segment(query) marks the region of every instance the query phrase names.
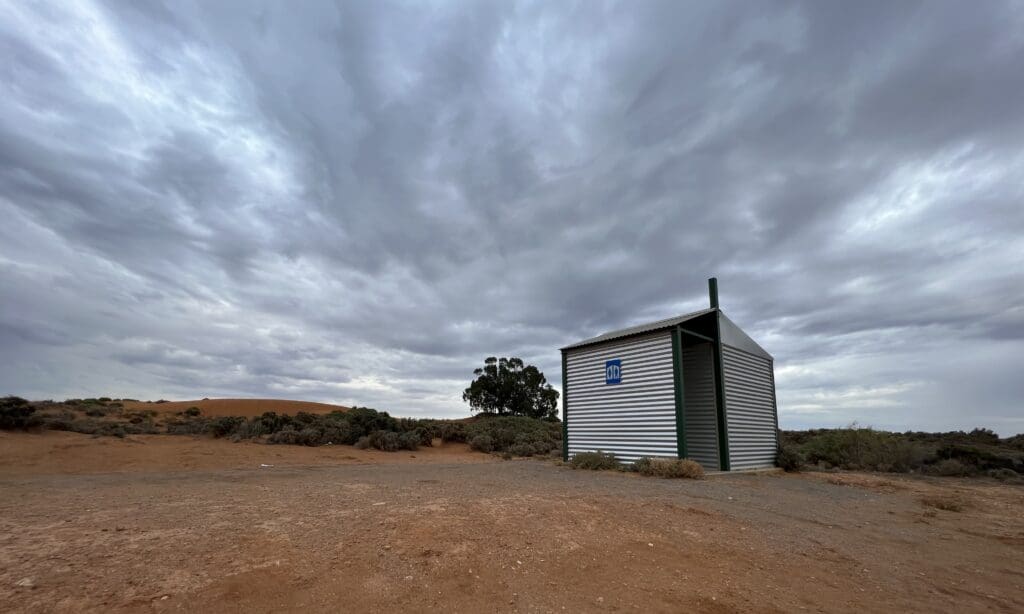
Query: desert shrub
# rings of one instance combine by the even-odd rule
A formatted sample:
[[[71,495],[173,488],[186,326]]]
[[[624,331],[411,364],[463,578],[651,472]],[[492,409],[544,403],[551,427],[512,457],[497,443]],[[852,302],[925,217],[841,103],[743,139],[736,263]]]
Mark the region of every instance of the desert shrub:
[[[651,471],[650,466],[652,461],[652,457],[641,457],[631,464],[625,467],[627,470],[645,474]]]
[[[43,422],[42,418],[36,414],[36,408],[27,400],[16,396],[0,397],[0,429],[7,430],[23,430],[35,428],[42,426]]]
[[[61,412],[63,413],[48,415],[43,417],[43,427],[50,430],[61,431],[73,431],[74,416],[69,413],[71,412]]]
[[[397,433],[389,431],[377,430],[367,434],[368,447],[385,451],[394,451],[398,449],[399,445]]]
[[[453,442],[465,443],[467,439],[467,433],[465,424],[461,423],[447,423],[440,426],[439,432],[439,436],[444,443]]]
[[[419,437],[420,445],[431,446],[433,438],[440,436],[440,431],[441,425],[439,421],[431,419],[423,419],[399,418],[397,430],[401,432],[407,432],[414,431],[420,433]]]
[[[511,456],[516,456],[527,457],[535,455],[535,447],[529,443],[514,443],[506,452]]]
[[[1019,454],[1009,453],[996,447],[985,445],[966,443],[947,443],[937,448],[935,455],[938,459],[954,459],[981,470],[1004,468],[1016,470],[1024,467],[1024,457]]]
[[[321,439],[323,444],[345,445],[356,443],[352,438],[352,430],[348,423],[343,421],[332,421],[333,423],[326,424],[321,430]]]
[[[404,443],[398,432],[381,430],[372,431],[368,436],[368,446],[374,448],[384,451],[396,451],[402,448]]]
[[[355,442],[354,447],[361,450],[370,448],[369,437],[367,436],[362,436]]]
[[[355,407],[344,413],[345,419],[360,436],[369,434],[375,431],[396,431],[398,428],[398,421],[390,416],[385,412],[379,412],[373,409],[364,407]]]
[[[421,444],[422,438],[419,431],[409,431],[399,434],[399,449],[413,450],[417,450]]]
[[[845,469],[886,471],[891,472],[905,472],[922,465],[927,455],[927,450],[917,443],[895,436],[890,433],[852,426],[850,428],[827,431],[803,445],[803,451],[810,463]]]
[[[494,451],[494,442],[491,436],[487,434],[478,434],[471,437],[468,442],[472,450],[488,453]]]
[[[126,430],[124,425],[116,423],[105,423],[96,434],[100,435],[115,436],[113,437],[124,438],[126,435]]]
[[[577,469],[600,470],[608,470],[620,468],[620,464],[613,454],[600,451],[594,452],[581,452],[574,454],[569,463],[572,468]]]
[[[290,427],[271,433],[267,439],[267,443],[272,444],[298,445],[299,439],[299,433],[289,426]]]
[[[321,438],[322,432],[315,428],[306,428],[299,431],[299,445],[314,446],[321,445],[322,441]]]
[[[201,413],[201,408],[194,406],[184,409],[184,415],[192,417],[199,416]]]
[[[705,474],[702,466],[697,462],[687,459],[661,458],[642,457],[633,463],[632,469],[643,475],[656,477],[669,478],[703,479]]]
[[[290,416],[286,415],[279,415],[272,411],[270,412],[265,412],[260,416],[252,418],[249,421],[244,431],[252,437],[256,437],[264,435],[269,435],[287,428],[294,430],[293,422]]]
[[[467,441],[475,451],[509,452],[520,455],[545,454],[561,445],[561,427],[559,423],[554,423],[532,418],[517,416],[490,416],[482,415],[465,427]]]
[[[434,435],[433,428],[426,426],[420,426],[410,431],[406,431],[405,435],[409,435],[412,440],[414,440],[417,446],[432,447]]]
[[[318,423],[319,419],[319,416],[308,412],[300,411],[295,414],[292,419],[297,423],[301,425],[312,425]]]
[[[798,472],[803,469],[806,461],[802,452],[796,446],[789,444],[783,444],[778,447],[776,458],[776,465],[787,472]]]
[[[317,446],[323,444],[321,431],[315,428],[309,427],[296,430],[292,425],[288,427],[272,434],[267,439],[267,443],[274,444],[302,445],[309,446]]]
[[[208,432],[217,438],[231,435],[245,422],[245,418],[234,416],[215,417],[208,425]]]
[[[977,472],[976,467],[968,465],[955,458],[948,458],[943,459],[931,466],[930,472],[936,475],[948,477],[963,477]]]
[[[208,432],[209,419],[201,417],[193,417],[185,419],[170,419],[165,422],[165,430],[167,434],[180,435],[198,435]]]
[[[986,472],[986,476],[1002,481],[1016,481],[1020,478],[1020,474],[1011,469],[999,468],[1001,469],[991,469]]]
[[[1007,469],[1019,473],[1024,472],[1024,435],[1000,439],[990,429],[976,428],[970,431],[887,433],[852,426],[845,429],[820,429],[804,431],[780,431],[780,442],[784,445],[795,445],[811,462],[823,468],[861,469],[882,471],[935,473],[937,464],[946,459],[955,459],[965,466],[969,474],[977,474],[996,469]]]
[[[984,428],[975,428],[967,434],[967,438],[977,443],[992,445],[997,445],[1000,440],[997,434],[990,429]]]
[[[137,422],[117,423],[129,434],[156,434],[160,432],[160,429],[157,424],[147,417],[143,417],[143,419]]]

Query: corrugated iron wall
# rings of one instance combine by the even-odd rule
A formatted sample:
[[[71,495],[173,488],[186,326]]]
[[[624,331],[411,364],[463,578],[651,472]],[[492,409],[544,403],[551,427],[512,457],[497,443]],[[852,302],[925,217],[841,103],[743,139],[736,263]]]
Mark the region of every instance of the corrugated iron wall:
[[[663,332],[567,351],[566,360],[568,401],[567,408],[568,451],[571,458],[576,452],[601,450],[614,453],[619,460],[630,462],[642,456],[662,456],[675,457],[677,453],[671,332]],[[612,359],[621,359],[621,384],[605,384],[605,362]]]
[[[688,457],[698,462],[707,470],[719,470],[719,451],[712,345],[707,342],[682,348],[684,404],[685,410],[685,436]]]
[[[722,350],[729,457],[731,470],[747,469],[774,466],[777,443],[776,416],[772,365],[772,361],[723,345]]]

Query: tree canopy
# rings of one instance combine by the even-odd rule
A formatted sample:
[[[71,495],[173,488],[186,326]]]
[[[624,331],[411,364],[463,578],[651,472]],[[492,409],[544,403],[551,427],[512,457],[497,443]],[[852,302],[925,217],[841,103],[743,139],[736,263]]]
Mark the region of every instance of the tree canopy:
[[[502,415],[516,415],[537,418],[553,418],[557,416],[557,402],[560,394],[546,381],[545,375],[534,366],[526,365],[521,358],[505,358],[487,357],[484,362],[484,367],[473,370],[476,378],[464,392],[463,398],[474,410]]]

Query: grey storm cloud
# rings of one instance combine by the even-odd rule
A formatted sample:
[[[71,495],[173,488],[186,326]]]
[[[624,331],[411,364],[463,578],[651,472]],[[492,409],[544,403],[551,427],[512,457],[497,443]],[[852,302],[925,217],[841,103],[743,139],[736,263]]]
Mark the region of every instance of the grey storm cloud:
[[[706,277],[720,277],[724,309],[776,356],[780,419],[783,427],[834,426],[854,422],[895,429],[993,428],[1005,435],[1024,431],[1024,181],[1024,13],[1017,3],[901,2],[633,2],[291,3],[233,2],[2,3],[0,11],[0,392],[38,398],[105,395],[141,397],[274,396],[376,406],[401,415],[464,416],[460,393],[485,355],[517,355],[539,366],[557,386],[561,345],[611,329],[704,307]]]

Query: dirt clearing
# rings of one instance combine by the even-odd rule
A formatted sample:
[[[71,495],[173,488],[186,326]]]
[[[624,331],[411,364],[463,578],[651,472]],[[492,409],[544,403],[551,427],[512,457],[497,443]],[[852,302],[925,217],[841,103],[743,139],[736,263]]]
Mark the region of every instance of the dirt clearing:
[[[175,471],[258,468],[265,464],[277,466],[305,466],[354,464],[500,462],[494,457],[472,452],[467,445],[454,443],[421,448],[416,451],[385,452],[373,449],[359,450],[351,446],[326,446],[312,447],[289,445],[273,445],[244,441],[236,443],[205,437],[154,435],[132,435],[124,438],[100,437],[57,431],[45,431],[38,434],[0,432],[0,477],[48,474],[79,474],[142,471]]]
[[[957,479],[914,479],[867,475],[723,475],[700,481],[662,480],[621,473],[577,471],[536,460],[497,461],[454,447],[370,456],[348,447],[310,449],[163,436],[120,441],[65,434],[112,457],[141,454],[135,449],[160,447],[166,462],[122,463],[120,472],[70,474],[63,467],[87,465],[83,451],[53,439],[48,464],[23,464],[5,451],[25,438],[50,437],[18,434],[0,439],[0,529],[0,611],[193,611],[276,612],[281,610],[507,612],[653,611],[766,612],[820,611],[1019,612],[1024,608],[1024,488]],[[952,497],[965,503],[960,512],[948,511],[921,503],[927,497]],[[176,445],[184,456],[214,455],[193,468],[171,460]],[[267,468],[256,464],[265,454],[291,451]]]

